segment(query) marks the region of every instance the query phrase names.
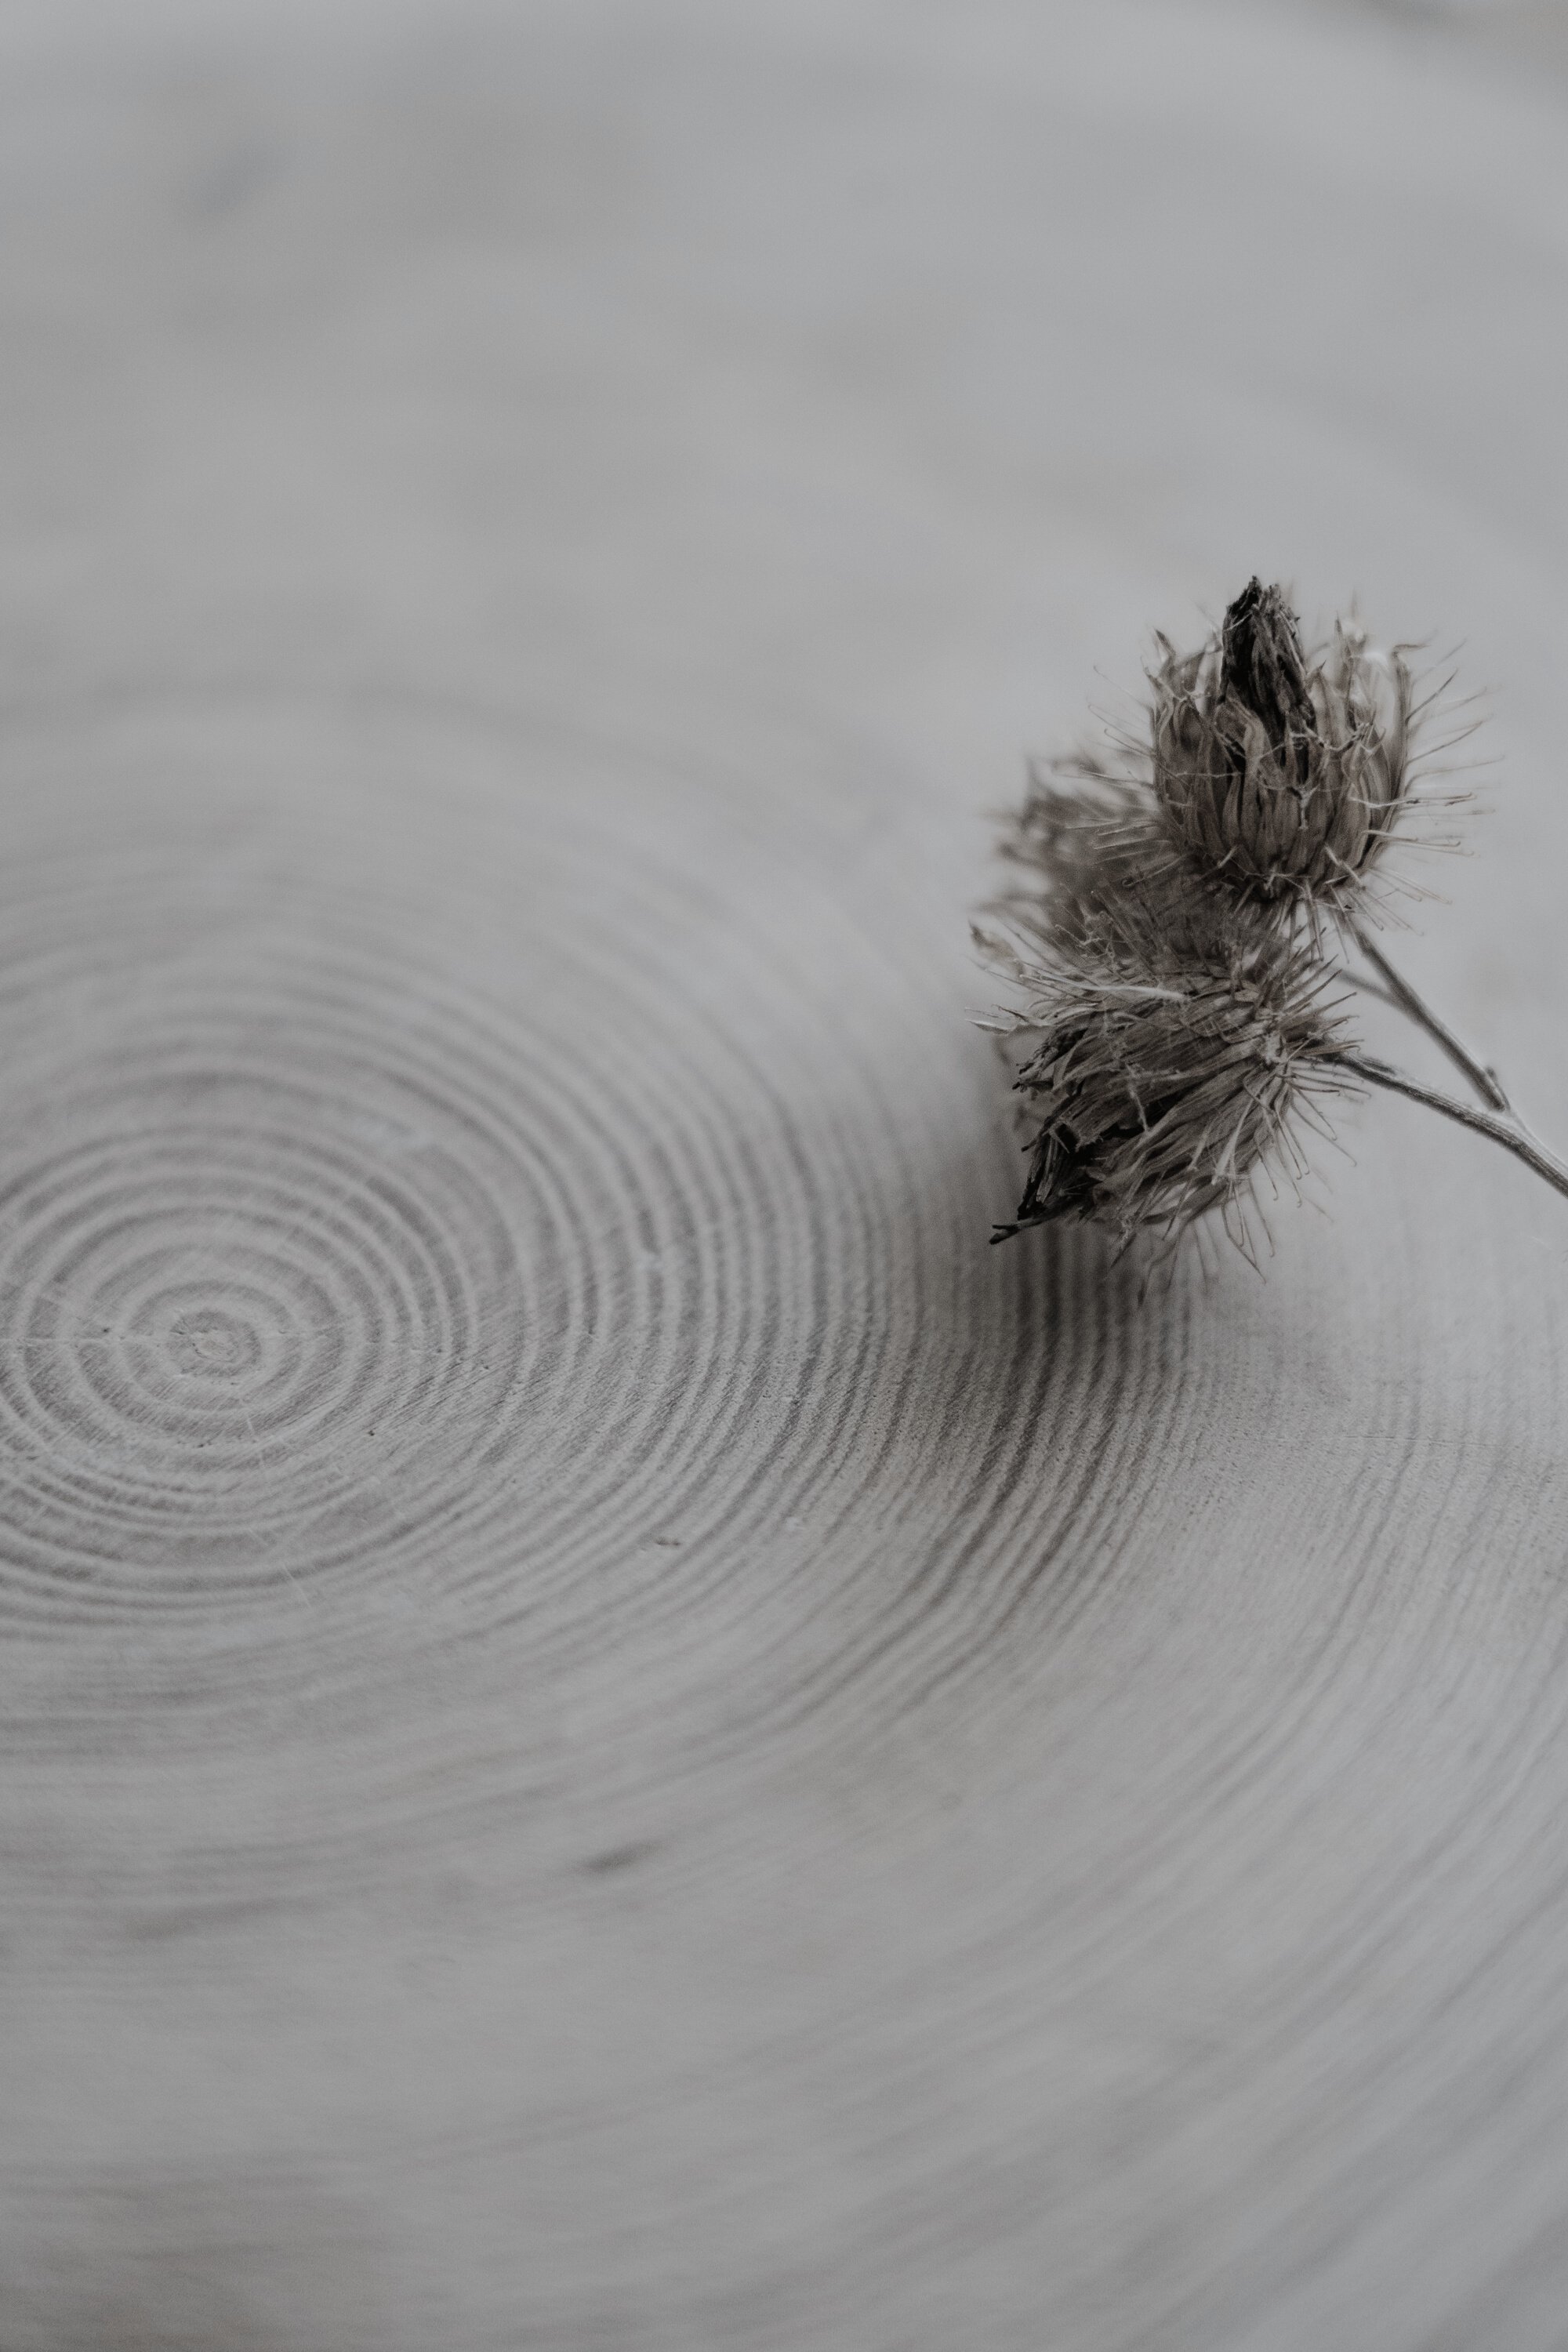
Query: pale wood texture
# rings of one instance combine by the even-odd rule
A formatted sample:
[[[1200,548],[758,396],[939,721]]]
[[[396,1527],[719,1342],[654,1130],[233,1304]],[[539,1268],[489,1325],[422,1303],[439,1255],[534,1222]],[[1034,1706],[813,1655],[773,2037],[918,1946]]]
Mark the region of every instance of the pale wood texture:
[[[1568,2342],[1568,1632],[1564,1204],[1487,1145],[1392,1099],[1352,1112],[1319,1205],[1280,1204],[1267,1280],[1229,1257],[1150,1297],[1081,1232],[985,1246],[1018,1179],[963,926],[1024,761],[1135,686],[1150,625],[1191,631],[1256,569],[1442,644],[1495,691],[1496,804],[1400,954],[1552,1139],[1568,1143],[1563,702],[1568,664],[1568,110],[1562,86],[1460,26],[1331,9],[593,1],[561,8],[17,11],[0,20],[0,1587],[5,1858],[0,2339],[5,2352],[1547,2352]]]

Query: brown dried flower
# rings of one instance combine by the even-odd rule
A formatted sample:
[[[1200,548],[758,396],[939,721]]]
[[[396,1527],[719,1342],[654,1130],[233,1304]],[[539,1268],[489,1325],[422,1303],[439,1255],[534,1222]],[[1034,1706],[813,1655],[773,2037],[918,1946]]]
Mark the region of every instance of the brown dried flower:
[[[1403,648],[1377,652],[1358,627],[1340,623],[1329,646],[1308,656],[1296,617],[1279,586],[1264,587],[1256,576],[1226,612],[1220,632],[1194,654],[1179,655],[1162,638],[1163,659],[1152,675],[1152,785],[1172,833],[1199,874],[1258,903],[1282,911],[1345,914],[1409,809],[1411,735],[1416,714],[1411,673]]]
[[[1014,1082],[1032,1118],[1029,1171],[1015,1222],[997,1230],[995,1239],[1061,1217],[1107,1223],[1124,1246],[1142,1230],[1171,1239],[1210,1210],[1218,1209],[1232,1240],[1256,1263],[1251,1218],[1256,1176],[1270,1165],[1294,1183],[1306,1171],[1295,1131],[1299,1118],[1324,1127],[1310,1097],[1352,1083],[1335,1059],[1347,1045],[1321,959],[1246,916],[1193,902],[1184,919],[1173,920],[1171,904],[1131,896],[1074,948],[1037,963],[981,933],[992,960],[1023,989],[1025,1008],[997,1024],[1031,1044]]]
[[[1123,772],[1095,751],[1084,751],[1071,761],[1032,769],[1024,807],[1006,824],[1000,845],[1002,854],[1021,874],[1016,886],[994,902],[992,911],[1005,918],[1013,931],[1047,955],[1058,948],[1081,948],[1123,908],[1131,892],[1148,901],[1164,884],[1185,898],[1192,891],[1182,863],[1173,856],[1145,778]]]
[[[986,1024],[1030,1044],[1013,1082],[1028,1112],[1029,1171],[1016,1219],[993,1238],[1064,1217],[1107,1223],[1123,1246],[1146,1232],[1171,1241],[1213,1209],[1252,1262],[1256,1178],[1269,1167],[1297,1184],[1306,1171],[1296,1130],[1302,1122],[1330,1133],[1313,1097],[1372,1086],[1404,1094],[1500,1144],[1566,1195],[1568,1167],[1537,1140],[1513,1110],[1496,1071],[1471,1053],[1388,961],[1363,919],[1365,881],[1413,807],[1412,737],[1436,697],[1417,704],[1404,651],[1373,652],[1361,629],[1340,623],[1329,646],[1308,656],[1284,593],[1253,579],[1204,647],[1183,656],[1161,638],[1148,739],[1038,771],[1002,845],[1020,879],[987,910],[1007,927],[975,933],[991,963],[1023,991],[1023,1007]],[[1347,986],[1369,987],[1420,1026],[1461,1073],[1484,1108],[1446,1096],[1364,1053],[1346,1033],[1342,1010]],[[1373,968],[1370,983],[1334,961],[1327,915]]]

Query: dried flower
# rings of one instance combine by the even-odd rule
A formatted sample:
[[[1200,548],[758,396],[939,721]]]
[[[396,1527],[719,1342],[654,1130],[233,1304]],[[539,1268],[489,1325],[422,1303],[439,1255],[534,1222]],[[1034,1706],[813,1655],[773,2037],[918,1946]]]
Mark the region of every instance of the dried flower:
[[[1251,919],[1194,901],[1187,920],[1172,925],[1168,903],[1132,897],[1072,950],[1037,964],[983,933],[983,942],[1025,992],[1025,1008],[1001,1024],[1032,1045],[1014,1080],[1033,1121],[1028,1175],[1015,1221],[994,1237],[1065,1216],[1109,1224],[1124,1246],[1142,1230],[1171,1239],[1211,1209],[1219,1209],[1231,1239],[1256,1263],[1249,1213],[1257,1174],[1269,1165],[1297,1181],[1305,1170],[1295,1130],[1300,1118],[1322,1127],[1310,1097],[1351,1083],[1334,1060],[1347,1044],[1321,960]]]
[[[992,1237],[1066,1217],[1109,1224],[1123,1247],[1146,1232],[1171,1242],[1212,1209],[1256,1265],[1250,1213],[1260,1171],[1305,1175],[1299,1126],[1328,1130],[1314,1097],[1373,1086],[1407,1096],[1500,1144],[1566,1195],[1568,1170],[1519,1119],[1500,1080],[1399,975],[1366,929],[1361,902],[1367,877],[1413,807],[1412,737],[1436,697],[1417,705],[1403,649],[1374,653],[1361,629],[1339,624],[1330,646],[1309,656],[1284,593],[1253,579],[1202,649],[1181,656],[1162,638],[1147,744],[1121,740],[1119,761],[1093,752],[1037,772],[1002,845],[1020,879],[987,910],[1007,926],[975,932],[991,963],[1023,991],[1023,1007],[984,1024],[1031,1042],[1013,1083],[1027,1110],[1029,1170],[1016,1217]],[[1442,1094],[1363,1053],[1344,1028],[1345,988],[1370,985],[1427,1034],[1479,1097],[1483,1109]],[[1373,969],[1370,984],[1335,960],[1327,915]]]
[[[992,911],[1005,918],[1013,930],[1047,954],[1058,947],[1080,947],[1123,908],[1131,893],[1146,901],[1164,885],[1191,895],[1184,863],[1173,856],[1145,778],[1121,772],[1094,751],[1083,751],[1071,761],[1033,769],[1024,806],[1006,824],[1000,845],[1003,856],[1021,872],[1017,886],[994,902]]]
[[[1283,911],[1344,913],[1407,812],[1415,694],[1404,650],[1374,651],[1362,630],[1341,622],[1330,645],[1309,658],[1285,594],[1254,578],[1226,612],[1220,632],[1194,654],[1179,655],[1162,638],[1163,658],[1152,675],[1152,785],[1174,838],[1187,854],[1196,873],[1260,904]]]

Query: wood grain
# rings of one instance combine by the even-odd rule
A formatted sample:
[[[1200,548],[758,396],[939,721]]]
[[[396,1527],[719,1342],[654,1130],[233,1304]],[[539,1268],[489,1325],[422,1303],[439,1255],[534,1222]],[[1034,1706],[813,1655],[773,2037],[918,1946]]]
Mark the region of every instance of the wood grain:
[[[1568,627],[1564,90],[1457,26],[1281,7],[541,5],[511,10],[11,14],[0,142],[0,1669],[4,1669],[0,2338],[4,2352],[696,2351],[1550,2352],[1568,2340],[1568,1625],[1563,1205],[1500,1153],[1393,1100],[1353,1112],[1311,1204],[1280,1203],[1268,1276],[1194,1257],[1150,1294],[1086,1232],[986,1247],[1018,1172],[963,929],[1023,761],[1136,686],[1149,626],[1188,632],[1256,568],[1411,635],[1444,631],[1493,696],[1494,806],[1399,956],[1563,1142],[1561,693]]]

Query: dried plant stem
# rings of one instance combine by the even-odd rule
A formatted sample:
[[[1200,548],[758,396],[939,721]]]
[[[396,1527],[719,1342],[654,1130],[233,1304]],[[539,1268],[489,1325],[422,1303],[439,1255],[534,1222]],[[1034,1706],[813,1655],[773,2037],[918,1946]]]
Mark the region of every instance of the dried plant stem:
[[[1510,1118],[1476,1109],[1465,1102],[1428,1087],[1369,1055],[1348,1049],[1329,1057],[1346,1073],[1364,1082],[1403,1095],[1502,1145],[1564,1196],[1568,1198],[1568,1166],[1551,1153]]]
[[[1494,1071],[1480,1063],[1446,1024],[1423,1000],[1389,961],[1363,925],[1353,920],[1347,926],[1360,950],[1383,981],[1398,1007],[1425,1029],[1490,1109],[1511,1117],[1511,1105]]]

